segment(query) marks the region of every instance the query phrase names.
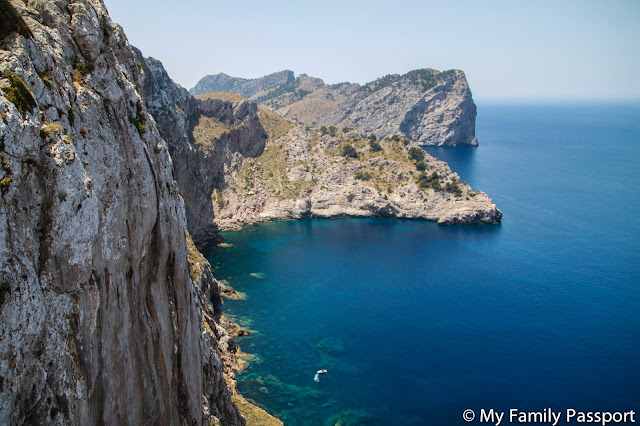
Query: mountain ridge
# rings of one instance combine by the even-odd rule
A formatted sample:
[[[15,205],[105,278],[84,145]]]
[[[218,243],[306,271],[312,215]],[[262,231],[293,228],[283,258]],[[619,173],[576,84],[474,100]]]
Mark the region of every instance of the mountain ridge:
[[[213,84],[207,87],[215,91],[225,91],[242,94],[260,105],[268,107],[287,119],[309,125],[321,125],[354,128],[381,138],[397,134],[401,134],[423,145],[449,146],[458,145],[478,145],[475,131],[476,107],[463,70],[440,71],[429,68],[412,70],[404,74],[390,74],[363,85],[346,82],[326,85],[323,80],[304,74],[280,84],[267,86],[260,92],[244,92],[228,84]],[[199,89],[192,89],[191,93],[204,93],[203,79],[196,85]]]
[[[249,98],[261,92],[269,90],[282,84],[286,84],[294,79],[294,72],[286,69],[281,71],[272,73],[265,76],[253,79],[249,79],[231,76],[225,73],[221,73],[205,76],[188,92],[195,95],[211,92],[222,91],[226,92],[237,93]]]

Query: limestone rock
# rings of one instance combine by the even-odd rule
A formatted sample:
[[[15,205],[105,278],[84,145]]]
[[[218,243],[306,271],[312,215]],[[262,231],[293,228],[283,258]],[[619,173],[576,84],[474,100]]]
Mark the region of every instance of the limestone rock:
[[[338,107],[334,112],[318,122],[318,124],[354,127],[368,134],[372,133],[380,138],[396,134],[401,134],[423,145],[449,146],[454,145],[477,145],[475,134],[476,107],[473,101],[464,73],[458,69],[442,73],[432,70],[419,70],[423,73],[395,77],[388,85],[380,83],[368,90],[367,86]]]
[[[205,270],[195,287],[189,271],[184,202],[179,193],[167,147],[145,105],[142,91],[145,73],[121,28],[111,21],[101,0],[43,1],[22,2],[2,0],[2,7],[12,4],[28,29],[15,24],[0,42],[0,83],[0,154],[2,158],[0,212],[0,424],[198,424],[222,421],[232,425],[245,423],[233,404],[219,348],[226,334],[203,332],[201,317],[212,310],[200,293],[215,297],[215,283]],[[208,103],[203,109],[226,109],[220,103]]]
[[[184,89],[172,81],[160,62],[152,58],[145,59],[140,54],[139,58],[145,71],[144,88],[146,105],[158,124],[160,132],[169,145],[176,179],[180,188],[184,188],[183,192],[189,229],[195,240],[200,243],[216,237],[218,230],[214,218],[215,191],[223,190],[226,174],[238,167],[243,158],[259,155],[262,151],[267,135],[258,118],[257,104],[244,100],[234,102],[218,99],[199,99],[192,96]]]

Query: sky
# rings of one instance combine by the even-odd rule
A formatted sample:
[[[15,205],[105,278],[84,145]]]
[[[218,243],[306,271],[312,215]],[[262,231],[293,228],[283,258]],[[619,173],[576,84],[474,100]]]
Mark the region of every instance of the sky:
[[[110,16],[123,27],[131,44],[141,49],[144,55],[161,60],[172,78],[188,90],[204,75],[223,72],[236,77],[254,78],[285,69],[321,78],[327,83],[349,82],[362,84],[388,74],[402,74],[417,68],[463,69],[475,99],[591,100],[640,99],[640,0],[540,0],[536,1],[458,0],[454,2],[423,0],[366,1],[328,0],[319,1],[267,0],[220,1],[216,0],[104,0]]]

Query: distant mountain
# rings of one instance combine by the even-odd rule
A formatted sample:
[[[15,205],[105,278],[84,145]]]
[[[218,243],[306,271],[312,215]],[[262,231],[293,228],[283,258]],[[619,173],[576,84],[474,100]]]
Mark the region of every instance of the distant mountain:
[[[193,95],[220,91],[240,94],[248,98],[250,98],[257,94],[270,90],[281,85],[286,84],[294,80],[294,71],[284,70],[266,76],[254,79],[246,79],[237,77],[233,77],[223,73],[212,75],[208,75],[202,78],[189,92]]]
[[[320,79],[303,74],[293,80],[293,73],[284,81],[278,84],[274,74],[254,80],[244,80],[222,74],[204,77],[191,92],[200,93],[210,91],[223,91],[242,94],[252,100],[275,111],[283,117],[309,125],[347,127],[374,134],[379,138],[400,134],[425,145],[476,145],[475,128],[476,108],[464,73],[459,70],[438,71],[433,69],[419,69],[403,74],[388,75],[364,85],[345,83],[327,85]]]

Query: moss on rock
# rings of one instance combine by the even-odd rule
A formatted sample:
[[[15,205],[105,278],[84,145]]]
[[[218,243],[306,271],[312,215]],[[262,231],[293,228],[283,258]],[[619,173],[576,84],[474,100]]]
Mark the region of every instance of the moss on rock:
[[[15,73],[8,71],[4,75],[9,81],[11,85],[10,87],[3,88],[7,99],[13,103],[20,112],[24,114],[27,111],[33,114],[33,109],[37,104],[31,92],[22,79]]]

